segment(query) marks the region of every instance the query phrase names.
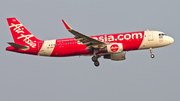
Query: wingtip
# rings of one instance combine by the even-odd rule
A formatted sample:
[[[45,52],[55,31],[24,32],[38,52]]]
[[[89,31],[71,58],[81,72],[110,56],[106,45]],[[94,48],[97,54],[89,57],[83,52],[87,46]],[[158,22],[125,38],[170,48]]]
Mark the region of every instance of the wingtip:
[[[5,19],[17,19],[14,17],[8,17]]]
[[[64,24],[67,30],[70,30],[71,28],[63,19],[62,21]]]

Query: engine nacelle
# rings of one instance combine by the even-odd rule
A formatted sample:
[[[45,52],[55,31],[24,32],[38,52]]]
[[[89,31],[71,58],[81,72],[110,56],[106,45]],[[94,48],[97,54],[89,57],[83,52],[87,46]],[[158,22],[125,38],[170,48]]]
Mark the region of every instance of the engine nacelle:
[[[118,53],[112,54],[104,55],[104,59],[109,59],[117,61],[124,60],[126,59],[126,52],[121,52],[123,53]]]
[[[107,45],[107,52],[110,53],[119,53],[123,52],[123,47],[122,43],[111,43]]]

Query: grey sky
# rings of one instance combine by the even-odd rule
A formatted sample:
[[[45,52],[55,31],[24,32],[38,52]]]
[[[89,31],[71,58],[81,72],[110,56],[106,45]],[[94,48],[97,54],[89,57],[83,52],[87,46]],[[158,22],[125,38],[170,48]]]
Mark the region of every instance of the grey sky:
[[[0,62],[0,101],[121,101],[176,101],[180,100],[180,71],[179,52],[180,34],[179,30],[180,24],[180,1],[178,0],[106,0],[102,1],[92,0],[45,0],[1,0],[0,5],[0,24],[1,36],[0,51],[1,55]],[[69,38],[74,36],[66,30],[61,20],[62,18],[74,29],[87,35],[109,34],[113,33],[139,31],[150,29],[162,31],[175,39],[175,42],[170,46],[154,49],[155,58],[151,60],[149,50],[144,50],[128,52],[126,61],[118,61],[105,60],[101,57],[99,60],[101,64],[97,69],[91,60],[91,57],[73,57],[61,58],[41,57],[21,54],[5,51],[5,49],[8,45],[7,42],[12,42],[13,40],[6,19],[8,17],[15,17],[36,37],[44,40],[48,39]]]

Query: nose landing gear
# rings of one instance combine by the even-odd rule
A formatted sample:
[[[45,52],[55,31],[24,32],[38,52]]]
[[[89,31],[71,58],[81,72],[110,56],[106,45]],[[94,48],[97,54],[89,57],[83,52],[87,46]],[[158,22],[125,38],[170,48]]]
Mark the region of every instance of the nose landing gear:
[[[150,48],[151,58],[154,58],[155,56],[153,53],[152,48]]]

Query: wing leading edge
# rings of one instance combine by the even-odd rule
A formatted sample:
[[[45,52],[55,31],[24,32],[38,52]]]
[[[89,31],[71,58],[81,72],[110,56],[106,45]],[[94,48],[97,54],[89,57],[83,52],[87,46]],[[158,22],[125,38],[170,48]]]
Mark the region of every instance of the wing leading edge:
[[[78,40],[87,46],[87,49],[92,48],[100,48],[103,44],[103,47],[105,43],[106,44],[105,42],[101,42],[101,41],[95,39],[81,33],[72,29],[63,19],[62,21],[64,24],[67,30],[74,35],[76,36],[74,37],[77,41]]]

